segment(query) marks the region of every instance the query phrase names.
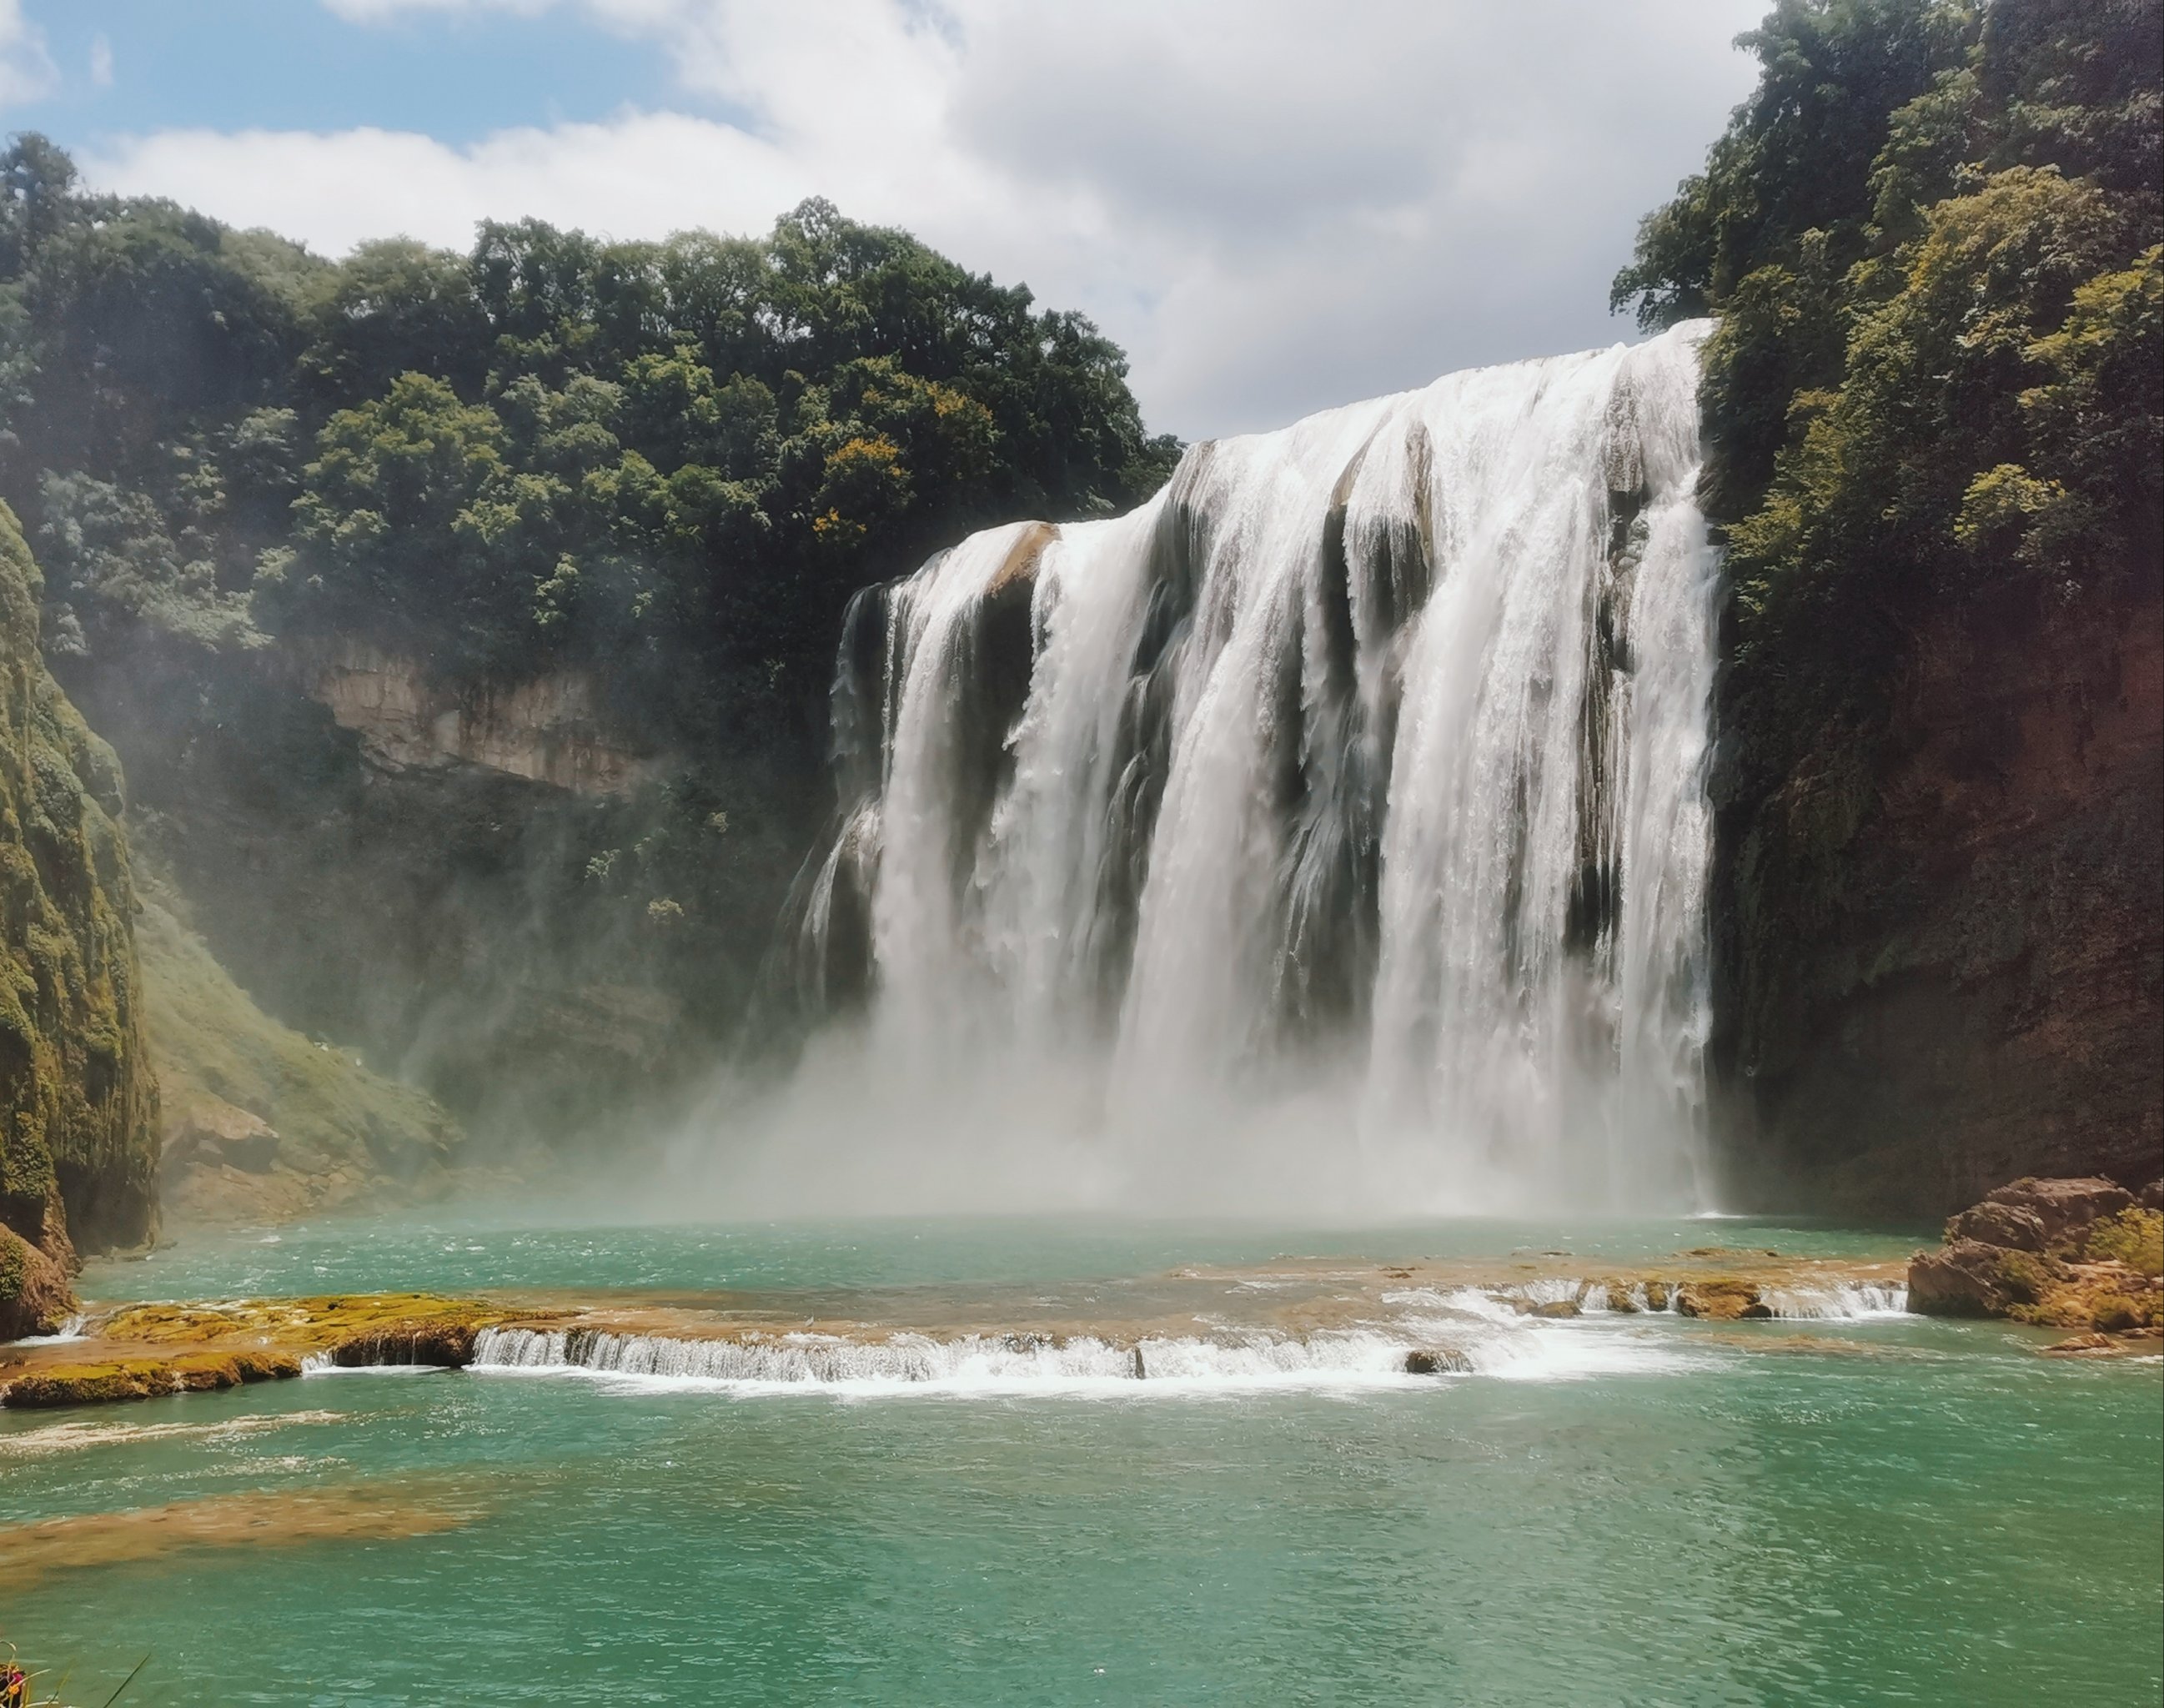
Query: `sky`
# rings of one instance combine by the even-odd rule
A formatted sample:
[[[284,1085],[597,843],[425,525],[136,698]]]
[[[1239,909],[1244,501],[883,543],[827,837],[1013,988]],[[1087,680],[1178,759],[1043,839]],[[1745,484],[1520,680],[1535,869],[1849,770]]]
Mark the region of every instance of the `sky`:
[[[1125,348],[1149,428],[1194,439],[1279,425],[1321,407],[1420,385],[1455,368],[1605,344],[1636,334],[1606,313],[1607,286],[1641,217],[1694,169],[1756,73],[1732,39],[1762,15],[1767,0],[0,0],[0,130],[39,129],[71,150],[93,187],[169,197],[240,226],[265,225],[334,256],[363,239],[400,233],[464,249],[478,219],[533,216],[625,239],[695,227],[754,234],[812,194],[861,220],[904,226],[971,270],[1027,284],[1044,305],[1082,309]]]

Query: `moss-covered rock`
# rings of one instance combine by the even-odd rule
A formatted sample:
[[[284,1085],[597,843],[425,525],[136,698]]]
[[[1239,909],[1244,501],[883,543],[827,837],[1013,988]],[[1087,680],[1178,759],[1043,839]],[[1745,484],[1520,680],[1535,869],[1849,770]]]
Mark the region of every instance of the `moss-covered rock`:
[[[59,1327],[73,1302],[66,1272],[53,1257],[6,1227],[0,1227],[0,1342],[26,1335],[52,1332]]]
[[[1763,1301],[1758,1285],[1746,1280],[1719,1278],[1685,1282],[1673,1289],[1675,1310],[1682,1316],[1720,1321],[1762,1320],[1772,1317],[1773,1310]]]
[[[288,1353],[261,1351],[194,1353],[171,1359],[131,1359],[59,1366],[19,1377],[5,1389],[4,1403],[13,1408],[34,1409],[157,1397],[184,1392],[222,1390],[246,1383],[298,1376],[302,1360]]]
[[[2154,1331],[2164,1317],[2164,1213],[2142,1206],[2109,1181],[2025,1180],[1992,1192],[1984,1203],[1950,1220],[1941,1249],[1916,1253],[1909,1273],[1909,1308],[1923,1315],[2002,1317],[2034,1326],[2084,1329],[2104,1335]],[[2011,1207],[2020,1213],[2014,1221],[1996,1212]],[[1978,1236],[1995,1233],[2004,1243]],[[2057,1349],[2083,1350],[2068,1342]]]
[[[39,649],[40,576],[12,512],[0,503],[0,1225],[66,1270],[75,1252],[140,1243],[155,1236],[157,1094],[143,1037],[139,976],[130,926],[136,905],[125,844],[115,821],[122,805],[119,769],[109,749],[91,733],[47,673]]]

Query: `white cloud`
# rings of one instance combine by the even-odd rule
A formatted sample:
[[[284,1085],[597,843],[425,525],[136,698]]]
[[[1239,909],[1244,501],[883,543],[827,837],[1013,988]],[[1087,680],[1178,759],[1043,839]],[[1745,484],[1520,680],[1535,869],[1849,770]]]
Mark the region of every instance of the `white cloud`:
[[[271,225],[334,252],[391,230],[463,245],[475,218],[530,214],[628,237],[698,225],[755,232],[806,194],[825,194],[854,217],[906,225],[972,268],[1028,282],[1048,303],[1085,308],[1128,349],[1150,423],[1191,436],[1270,424],[1362,394],[1421,383],[1450,367],[1612,339],[1605,289],[1641,214],[1694,166],[1753,73],[1729,39],[1755,20],[1763,0],[1630,0],[1492,5],[1483,0],[1373,0],[1325,8],[1299,0],[1108,0],[1085,8],[1001,0],[575,0],[598,25],[663,45],[693,108],[711,97],[731,114],[627,111],[608,122],[508,130],[462,149],[407,133],[170,132],[121,139],[84,155],[86,175],[109,188],[171,195],[240,223]],[[414,11],[544,7],[549,0],[325,0],[358,23]]]
[[[37,100],[51,92],[58,83],[58,73],[45,45],[43,32],[24,16],[21,0],[0,0],[0,110]]]
[[[93,85],[99,87],[110,87],[113,79],[113,55],[109,38],[102,32],[93,37],[89,51],[89,76]]]

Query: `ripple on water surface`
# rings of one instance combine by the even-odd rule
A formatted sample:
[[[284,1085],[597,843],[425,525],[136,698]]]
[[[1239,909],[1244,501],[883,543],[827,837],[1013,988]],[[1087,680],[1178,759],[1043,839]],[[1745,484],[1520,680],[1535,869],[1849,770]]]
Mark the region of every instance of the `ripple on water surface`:
[[[1095,1389],[898,1383],[785,1402],[727,1382],[349,1376],[151,1402],[96,1418],[0,1415],[0,1549],[10,1637],[78,1663],[96,1700],[145,1649],[155,1657],[129,1700],[385,1703],[559,1701],[570,1687],[623,1701],[1254,1702],[1968,1704],[2157,1699],[2164,1541],[2164,1413],[2156,1365],[2079,1366],[2036,1358],[2025,1331],[1879,1317],[1719,1324],[1639,1316],[1529,1322],[1490,1297],[1495,1345],[1557,1348],[1550,1369],[1278,1386],[1102,1379]],[[382,1285],[481,1286],[492,1253],[527,1253],[497,1284],[653,1285],[990,1290],[1023,1305],[1189,1265],[1307,1253],[1396,1258],[1440,1252],[1449,1234],[1293,1237],[1099,1230],[1047,1255],[1025,1291],[1027,1233],[926,1239],[923,1227],[801,1232],[491,1233],[423,1259],[465,1229],[402,1235],[410,1268]],[[1489,1248],[1567,1249],[1604,1262],[1706,1242],[1704,1225],[1672,1231],[1487,1230]],[[160,1293],[186,1259],[201,1279],[173,1293],[318,1290],[260,1282],[186,1248],[128,1269]],[[1729,1226],[1722,1241],[1782,1247],[1836,1233]],[[102,1539],[95,1549],[34,1545],[30,1533],[55,1519]],[[1411,1288],[1390,1307],[1411,1322],[1453,1300]],[[300,1264],[338,1267],[329,1240],[297,1230]],[[708,1273],[675,1274],[702,1240],[717,1254]]]

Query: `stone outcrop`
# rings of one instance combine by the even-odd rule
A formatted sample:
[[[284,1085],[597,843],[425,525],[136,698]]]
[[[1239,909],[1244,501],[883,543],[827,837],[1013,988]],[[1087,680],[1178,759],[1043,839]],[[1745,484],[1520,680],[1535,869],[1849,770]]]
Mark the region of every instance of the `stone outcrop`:
[[[1909,1273],[1909,1309],[1924,1316],[1993,1317],[2107,1333],[2154,1333],[2164,1320],[2164,1213],[2138,1203],[2134,1195],[2107,1180],[2022,1180],[1993,1190],[1984,1201],[1949,1219],[1940,1250],[1916,1253]],[[2062,1350],[2093,1349],[2063,1343]]]
[[[364,752],[376,765],[391,771],[465,763],[585,794],[622,794],[643,777],[644,762],[603,732],[595,683],[583,672],[559,671],[496,691],[454,690],[436,682],[421,665],[356,639],[338,641],[309,671],[311,696],[328,708],[339,725],[359,734]]]
[[[124,1307],[92,1321],[82,1342],[0,1352],[0,1406],[36,1409],[143,1399],[297,1376],[310,1357],[344,1367],[388,1364],[460,1367],[471,1361],[477,1331],[513,1317],[546,1327],[562,1313],[529,1311],[516,1313],[487,1303],[421,1294],[389,1294],[197,1305],[141,1305]]]
[[[2025,1178],[1991,1191],[1982,1203],[1953,1217],[1947,1226],[1948,1238],[1972,1238],[1995,1244],[2035,1251],[2049,1250],[2068,1239],[2085,1235],[2096,1222],[2135,1206],[2135,1196],[2110,1180],[2100,1179],[2048,1180]],[[2010,1237],[1993,1238],[1992,1232],[2003,1229]]]
[[[1742,1191],[1765,1202],[1880,1216],[1947,1214],[2014,1175],[2105,1175],[2131,1187],[2156,1177],[2164,1143],[2164,618],[2152,573],[2115,595],[2044,608],[2016,594],[1942,608],[1911,641],[1909,665],[1883,728],[1826,731],[1814,754],[1767,798],[1744,798],[1751,756],[1730,747],[1715,769],[1720,818],[1714,889],[1716,1030],[1711,1051]]]
[[[40,577],[12,512],[0,504],[0,1340],[50,1325],[65,1302],[76,1252],[139,1244],[155,1236],[157,1093],[145,1047],[132,919],[136,904],[126,849],[116,822],[122,803],[119,767],[46,673],[39,644]]]

